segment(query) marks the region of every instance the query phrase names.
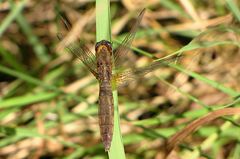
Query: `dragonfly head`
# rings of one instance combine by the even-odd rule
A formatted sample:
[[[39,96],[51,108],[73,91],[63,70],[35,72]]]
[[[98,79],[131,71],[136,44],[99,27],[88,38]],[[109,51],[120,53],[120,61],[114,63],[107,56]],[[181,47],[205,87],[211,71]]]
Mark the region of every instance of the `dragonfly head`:
[[[108,53],[109,51],[112,55],[112,45],[109,41],[105,40],[100,40],[102,41],[97,42],[95,46],[95,49],[96,53],[100,52],[102,50],[108,50]]]

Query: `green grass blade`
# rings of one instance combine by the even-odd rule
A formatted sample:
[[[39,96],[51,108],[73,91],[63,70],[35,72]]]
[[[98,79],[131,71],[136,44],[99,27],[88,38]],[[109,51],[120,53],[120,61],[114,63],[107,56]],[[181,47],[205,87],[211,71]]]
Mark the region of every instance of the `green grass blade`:
[[[12,9],[10,14],[1,22],[0,29],[0,37],[2,36],[4,32],[12,22],[19,14],[23,9],[25,5],[26,5],[28,0],[24,0],[20,2]]]
[[[15,97],[3,100],[4,101],[0,101],[0,107],[1,109],[6,108],[15,107],[24,106],[28,106],[26,105],[38,102],[50,100],[54,98],[59,94],[57,93],[51,93],[43,92],[41,93],[33,94],[29,95],[28,93],[28,95],[24,95],[19,97]]]
[[[227,94],[232,97],[236,97],[239,96],[239,92],[235,91],[234,90],[224,86],[224,85],[221,84],[215,81],[209,79],[203,76],[191,71],[185,69],[179,65],[173,64],[174,63],[168,65],[171,66],[171,67],[176,69],[190,76],[203,82],[208,84],[213,87]]]
[[[235,4],[233,0],[226,0],[227,5],[230,10],[231,10],[233,14],[236,18],[239,22],[240,20],[240,12],[239,7],[238,9],[236,2]]]
[[[0,120],[2,120],[9,114],[15,112],[19,110],[18,108],[10,108],[8,109],[7,109],[0,111]]]
[[[235,159],[240,158],[240,143],[239,138],[236,146],[233,151],[232,158],[233,159]]]
[[[54,92],[62,94],[66,96],[66,97],[70,97],[75,100],[81,102],[86,100],[80,96],[78,96],[72,93],[65,93],[64,91],[57,87],[53,85],[47,84],[38,79],[26,74],[22,72],[19,72],[15,70],[13,70],[4,66],[0,65],[0,72],[2,72],[18,78],[23,80],[27,82],[41,87],[47,90],[54,91]]]
[[[15,69],[19,71],[25,72],[25,69],[23,65],[14,57],[12,53],[5,49],[4,47],[0,46],[0,56],[1,54],[4,61],[5,62],[11,66]]]
[[[41,44],[37,37],[33,34],[31,26],[30,26],[24,17],[20,14],[19,16],[18,14],[16,21],[17,19],[17,21],[24,33],[27,37],[28,38],[28,42],[33,46],[33,49],[41,63],[46,64],[48,61],[49,63],[50,57],[48,53],[47,54],[47,49],[45,48],[43,44]]]
[[[166,8],[170,9],[171,10],[177,11],[178,13],[182,15],[187,16],[186,12],[184,12],[182,8],[177,4],[173,1],[160,1],[161,5],[162,5]]]
[[[40,80],[36,78],[32,77],[31,76],[26,74],[22,72],[17,71],[6,67],[2,65],[0,65],[0,72],[3,72],[10,75],[21,79],[28,82],[33,84],[36,85],[47,88],[49,90],[56,90],[56,87],[49,85],[48,85],[44,83]]]
[[[96,40],[99,41],[103,40],[107,40],[111,42],[111,30],[110,26],[111,26],[110,22],[111,18],[110,13],[110,1],[108,0],[97,0],[96,3]],[[118,107],[118,97],[117,90],[114,90],[113,92],[114,104],[114,126],[113,137],[111,145],[110,150],[108,153],[110,159],[125,159],[125,156],[123,143],[121,134]]]
[[[98,42],[102,40],[107,40],[111,42],[111,24],[110,7],[110,1],[108,0],[96,0],[96,41]]]
[[[121,133],[120,124],[120,120],[118,108],[118,95],[117,90],[115,90],[113,91],[114,105],[114,127],[113,138],[110,150],[108,154],[110,159],[125,159],[124,147]]]
[[[16,18],[16,20],[20,26],[22,30],[27,37],[29,42],[33,47],[33,49],[41,63],[46,64],[50,59],[49,55],[47,54],[47,50],[40,42],[37,37],[33,34],[31,26],[29,24],[22,14],[20,12]],[[10,2],[11,6],[11,10],[14,10],[14,6],[15,8],[16,6],[12,0]]]

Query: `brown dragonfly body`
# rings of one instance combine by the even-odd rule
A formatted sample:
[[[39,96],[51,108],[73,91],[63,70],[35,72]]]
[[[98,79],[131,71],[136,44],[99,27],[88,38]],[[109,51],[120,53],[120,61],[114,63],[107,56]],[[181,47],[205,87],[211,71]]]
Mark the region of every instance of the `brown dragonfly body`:
[[[95,47],[96,53],[97,69],[99,85],[99,107],[98,114],[100,130],[101,137],[106,151],[109,150],[111,144],[113,133],[113,119],[114,115],[113,98],[111,80],[112,82],[112,50],[111,43],[107,41],[103,40],[96,44],[96,49]]]
[[[155,68],[154,64],[153,66],[144,67],[141,71],[141,69],[129,69],[124,72],[120,72],[115,74],[112,73],[113,61],[115,68],[120,67],[126,61],[121,58],[128,53],[130,49],[129,47],[131,44],[144,13],[144,9],[140,14],[135,24],[132,28],[130,32],[114,52],[112,49],[111,43],[105,40],[98,42],[95,47],[95,55],[83,44],[81,40],[77,42],[72,43],[67,46],[68,50],[74,54],[80,59],[96,78],[99,82],[99,107],[98,111],[100,132],[105,151],[109,151],[111,144],[113,134],[114,120],[114,114],[113,97],[112,90],[113,88],[112,84],[117,85],[117,87],[124,85],[129,81],[134,80],[136,76],[141,76],[153,70]]]
[[[113,51],[112,48],[111,43],[105,40],[98,42],[95,47],[96,54],[92,53],[80,40],[71,44],[67,46],[68,50],[74,54],[80,59],[96,78],[99,82],[99,107],[98,111],[99,119],[100,132],[105,151],[107,151],[110,149],[113,133],[113,121],[114,117],[113,96],[112,91],[113,87],[117,86],[117,88],[125,85],[131,81],[133,81],[142,76],[156,69],[165,64],[158,62],[154,62],[147,66],[140,68],[123,68],[126,61],[126,56],[130,49],[130,46],[134,38],[137,29],[140,23],[143,16],[145,9],[140,14],[135,24],[132,28],[130,32],[125,38],[121,44]],[[114,64],[115,73],[112,72],[113,64]],[[118,71],[119,67],[122,71]],[[165,62],[168,60],[164,60]]]

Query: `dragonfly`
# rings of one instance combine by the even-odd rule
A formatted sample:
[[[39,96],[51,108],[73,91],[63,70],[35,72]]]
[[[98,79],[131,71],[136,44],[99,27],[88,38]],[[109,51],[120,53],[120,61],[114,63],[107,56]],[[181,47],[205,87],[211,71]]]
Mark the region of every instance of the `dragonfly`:
[[[99,84],[98,112],[99,124],[101,139],[103,143],[105,151],[109,151],[111,144],[113,134],[114,120],[113,122],[114,117],[113,90],[124,86],[130,82],[135,80],[158,68],[164,64],[159,62],[154,62],[149,65],[142,67],[138,68],[118,69],[123,67],[121,66],[127,61],[124,57],[129,53],[131,45],[142,19],[145,12],[144,8],[140,13],[135,23],[128,34],[115,50],[113,50],[112,43],[106,40],[103,40],[96,43],[95,48],[95,55],[80,39],[66,46],[69,52],[77,56],[81,61],[95,77],[98,80]],[[171,61],[175,58],[171,58],[169,60]],[[112,71],[114,70],[123,70],[121,71]],[[164,60],[165,62],[168,60]]]

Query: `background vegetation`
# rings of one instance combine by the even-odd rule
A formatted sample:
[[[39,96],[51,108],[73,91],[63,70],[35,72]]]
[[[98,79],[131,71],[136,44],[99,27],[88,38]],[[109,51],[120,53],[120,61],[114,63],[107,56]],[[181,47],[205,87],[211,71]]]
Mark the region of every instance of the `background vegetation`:
[[[166,156],[166,140],[192,121],[214,110],[226,107],[238,107],[240,84],[239,22],[240,15],[238,2],[233,0],[197,1],[181,0],[177,1],[171,0],[166,1],[152,0],[145,1],[137,0],[111,1],[112,40],[115,48],[120,40],[128,33],[138,14],[143,8],[147,9],[136,37],[133,43],[132,54],[127,60],[137,66],[143,66],[151,63],[153,59],[165,57],[177,53],[181,53],[182,57],[177,59],[148,75],[144,79],[134,82],[118,91],[120,118],[120,124],[127,158],[153,158],[160,159]],[[65,39],[70,41],[77,37],[81,38],[93,51],[96,40],[95,17],[95,1],[82,0],[70,1],[65,0],[19,1],[6,1],[0,0],[0,132],[0,158],[7,158],[11,159],[24,158],[101,158],[107,157],[100,139],[97,116],[98,84],[92,75],[75,56],[64,51],[64,41],[59,41],[57,37],[58,33],[62,33]],[[175,158],[240,158],[239,116],[222,117],[202,127],[183,141],[173,154]],[[67,18],[72,24],[71,30],[66,30],[59,15]]]

